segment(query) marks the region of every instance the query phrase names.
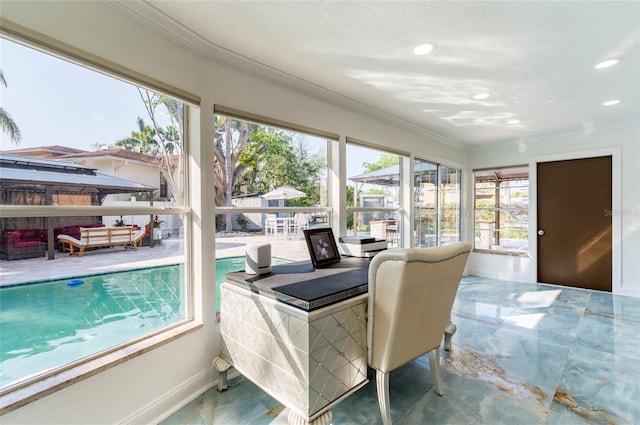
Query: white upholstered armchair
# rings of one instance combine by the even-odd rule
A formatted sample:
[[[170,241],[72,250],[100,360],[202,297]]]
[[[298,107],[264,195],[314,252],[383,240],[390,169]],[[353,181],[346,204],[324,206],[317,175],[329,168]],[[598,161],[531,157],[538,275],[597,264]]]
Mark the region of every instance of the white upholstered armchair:
[[[369,291],[367,333],[369,366],[376,369],[376,383],[379,403],[384,425],[391,425],[391,415],[389,399],[389,373],[400,366],[429,352],[429,361],[436,392],[440,395],[444,395],[439,372],[439,349],[463,272],[471,247],[469,243],[457,242],[440,247],[424,249],[394,249],[381,252],[372,259],[369,269]]]

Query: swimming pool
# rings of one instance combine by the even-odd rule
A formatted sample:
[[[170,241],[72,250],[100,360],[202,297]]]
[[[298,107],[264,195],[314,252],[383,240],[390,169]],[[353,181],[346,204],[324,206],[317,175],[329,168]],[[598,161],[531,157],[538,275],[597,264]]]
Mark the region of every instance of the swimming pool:
[[[22,380],[32,375],[79,360],[178,322],[184,318],[183,288],[184,264],[172,265],[29,284],[0,288],[0,388]],[[216,259],[216,291],[227,273],[244,269],[244,256]],[[274,258],[273,263],[278,264],[289,261]],[[219,309],[219,296],[215,306]]]
[[[219,287],[224,281],[227,273],[239,271],[245,269],[245,256],[238,256],[236,257],[232,257],[217,259],[216,262],[216,310],[220,309],[220,295]],[[275,257],[271,259],[273,265],[283,264],[292,262],[291,260]]]

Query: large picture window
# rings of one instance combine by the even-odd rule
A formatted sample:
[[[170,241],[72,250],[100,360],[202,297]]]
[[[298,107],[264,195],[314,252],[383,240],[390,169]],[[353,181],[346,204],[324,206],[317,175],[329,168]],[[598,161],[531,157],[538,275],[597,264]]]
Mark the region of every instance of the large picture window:
[[[528,253],[528,232],[529,178],[527,166],[518,167],[484,170],[478,170],[474,172],[475,243],[475,250],[499,253]]]
[[[4,39],[0,39],[2,54],[2,75],[6,83],[0,98],[3,120],[10,120],[10,130],[0,133],[0,202],[3,206],[0,221],[0,262],[2,273],[0,292],[0,393],[5,393],[35,380],[170,329],[192,318],[189,273],[185,255],[189,234],[189,212],[185,200],[185,105],[180,101]]]
[[[415,219],[414,223],[416,247],[432,247],[460,240],[460,210],[461,194],[460,190],[461,170],[444,166],[424,160],[416,159],[414,171],[414,209]]]
[[[348,140],[346,152],[347,166],[347,210],[346,225],[348,234],[374,237],[378,239],[386,239],[390,247],[402,247],[402,233],[400,193],[401,189],[401,174],[400,169],[403,156],[396,153],[388,152],[355,143]]]
[[[335,135],[216,105],[214,118],[215,134],[213,138],[215,158],[212,162],[215,174],[216,230],[216,287],[223,283],[226,273],[244,269],[245,245],[253,243],[270,243],[273,263],[310,260],[304,237],[304,230],[331,226],[331,219],[328,190],[329,185],[328,156],[330,143],[338,139]],[[217,297],[215,306],[219,309],[220,301]]]
[[[268,233],[269,215],[274,214],[279,218],[288,218],[290,228],[276,230],[288,237],[291,230],[296,232],[296,238],[301,239],[304,228],[319,224],[328,225],[327,162],[329,140],[325,137],[267,123],[264,117],[256,121],[217,113],[214,117],[215,125],[214,147],[215,157],[213,165],[215,172],[216,205],[220,211],[230,211],[216,216],[216,229],[219,237],[232,234],[249,236]]]

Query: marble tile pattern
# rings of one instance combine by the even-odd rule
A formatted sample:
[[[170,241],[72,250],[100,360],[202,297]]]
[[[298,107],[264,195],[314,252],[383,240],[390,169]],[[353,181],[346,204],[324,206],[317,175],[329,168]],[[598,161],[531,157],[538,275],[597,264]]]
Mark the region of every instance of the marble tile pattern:
[[[471,276],[463,278],[454,307],[452,317],[458,328],[450,352],[441,351],[444,394],[441,398],[434,391],[426,355],[392,372],[390,378],[390,395],[392,416],[394,425],[451,424],[548,424],[557,425],[598,424],[617,425],[640,424],[640,298],[552,285],[511,282]],[[220,394],[214,389],[207,391],[167,418],[161,424],[276,425],[286,424],[286,409],[249,381],[240,376],[230,380],[229,390]],[[382,424],[375,390],[375,373],[368,370],[369,383],[333,408],[332,424]]]

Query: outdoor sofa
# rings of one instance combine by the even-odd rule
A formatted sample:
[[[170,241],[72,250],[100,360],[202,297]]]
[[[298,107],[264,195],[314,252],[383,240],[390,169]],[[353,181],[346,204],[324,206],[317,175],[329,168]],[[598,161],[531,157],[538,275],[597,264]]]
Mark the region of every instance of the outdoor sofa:
[[[0,258],[3,260],[13,260],[31,258],[44,257],[47,245],[47,233],[46,229],[24,229],[22,230],[8,230],[3,233],[0,245]]]
[[[109,247],[121,245],[126,249],[130,247],[136,249],[141,245],[145,232],[133,226],[126,226],[124,227],[108,227],[80,228],[80,239],[67,235],[61,234],[57,236],[62,246],[63,252],[69,252],[72,256],[77,250],[79,257],[83,255],[85,249],[89,248],[104,247]]]

